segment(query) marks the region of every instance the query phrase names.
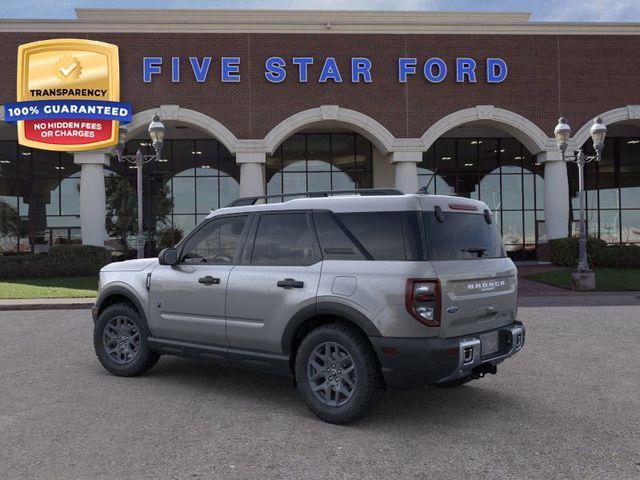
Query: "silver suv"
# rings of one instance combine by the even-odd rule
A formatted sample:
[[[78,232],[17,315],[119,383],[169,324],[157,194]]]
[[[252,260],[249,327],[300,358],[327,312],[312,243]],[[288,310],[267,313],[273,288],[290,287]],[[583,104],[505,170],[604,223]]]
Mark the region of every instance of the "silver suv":
[[[391,190],[361,190],[350,192],[315,192],[299,198],[265,204],[265,197],[241,198],[228,207],[215,210],[175,247],[161,251],[159,258],[112,263],[100,271],[99,294],[93,310],[95,351],[102,365],[114,375],[135,376],[151,368],[162,354],[187,356],[293,376],[304,401],[317,416],[330,423],[348,423],[371,411],[382,399],[386,386],[400,389],[431,385],[451,388],[496,371],[496,366],[522,348],[526,337],[523,325],[517,321],[517,269],[505,253],[491,213],[483,202],[460,197],[407,194]]]

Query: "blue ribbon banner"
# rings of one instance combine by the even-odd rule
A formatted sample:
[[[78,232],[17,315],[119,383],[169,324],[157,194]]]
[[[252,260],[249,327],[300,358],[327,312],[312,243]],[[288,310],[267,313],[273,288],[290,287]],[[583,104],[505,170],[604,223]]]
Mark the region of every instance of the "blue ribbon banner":
[[[26,120],[56,119],[114,120],[124,124],[131,122],[132,110],[131,103],[95,100],[38,100],[36,101],[25,101],[5,104],[5,121],[9,123]]]

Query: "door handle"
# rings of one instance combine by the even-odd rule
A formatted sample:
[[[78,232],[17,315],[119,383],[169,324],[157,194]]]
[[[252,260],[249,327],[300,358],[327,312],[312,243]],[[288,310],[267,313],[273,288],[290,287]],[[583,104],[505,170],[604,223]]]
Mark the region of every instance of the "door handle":
[[[211,276],[204,276],[206,277],[199,278],[198,282],[201,284],[207,285],[218,284],[220,283],[220,278],[215,278]]]
[[[304,282],[302,281],[298,281],[294,279],[290,278],[286,278],[286,279],[276,282],[278,287],[287,288],[303,288],[304,286]]]

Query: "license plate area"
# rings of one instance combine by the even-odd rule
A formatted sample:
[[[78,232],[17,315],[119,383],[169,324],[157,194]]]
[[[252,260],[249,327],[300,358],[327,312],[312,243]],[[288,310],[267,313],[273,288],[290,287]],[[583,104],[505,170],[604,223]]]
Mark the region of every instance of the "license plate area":
[[[499,352],[500,348],[500,338],[499,333],[500,332],[496,331],[480,335],[481,347],[481,352],[482,358],[490,357],[495,355]]]

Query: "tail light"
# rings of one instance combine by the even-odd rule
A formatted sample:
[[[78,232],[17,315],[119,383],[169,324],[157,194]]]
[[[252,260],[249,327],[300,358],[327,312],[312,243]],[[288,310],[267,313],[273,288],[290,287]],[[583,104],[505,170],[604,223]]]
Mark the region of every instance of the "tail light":
[[[406,283],[406,289],[405,294],[407,311],[417,320],[426,326],[435,327],[440,326],[440,307],[441,303],[440,298],[440,283],[436,280],[408,279]]]

